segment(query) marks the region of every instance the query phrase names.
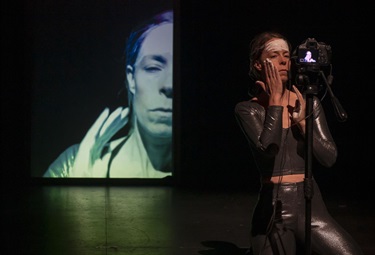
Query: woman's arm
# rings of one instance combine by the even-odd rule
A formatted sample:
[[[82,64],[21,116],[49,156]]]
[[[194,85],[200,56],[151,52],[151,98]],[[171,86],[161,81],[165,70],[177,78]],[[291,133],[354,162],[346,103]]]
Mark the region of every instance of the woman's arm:
[[[327,123],[324,111],[320,101],[317,97],[314,97],[313,104],[314,117],[313,124],[313,152],[315,157],[323,166],[330,167],[336,162],[337,156],[337,148],[335,143],[333,139]]]
[[[256,103],[249,101],[245,101],[237,104],[235,108],[235,116],[242,130],[250,144],[260,151],[270,156],[274,156],[278,153],[280,146],[282,134],[282,120],[283,106],[269,106],[267,112],[263,107]]]

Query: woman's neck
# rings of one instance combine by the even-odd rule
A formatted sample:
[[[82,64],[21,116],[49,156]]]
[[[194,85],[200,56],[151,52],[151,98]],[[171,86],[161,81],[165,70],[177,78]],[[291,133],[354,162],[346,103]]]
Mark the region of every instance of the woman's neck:
[[[156,170],[165,171],[170,171],[172,159],[172,141],[171,137],[162,137],[158,138],[149,134],[138,125],[137,124],[139,134],[142,142],[149,158],[152,164]]]

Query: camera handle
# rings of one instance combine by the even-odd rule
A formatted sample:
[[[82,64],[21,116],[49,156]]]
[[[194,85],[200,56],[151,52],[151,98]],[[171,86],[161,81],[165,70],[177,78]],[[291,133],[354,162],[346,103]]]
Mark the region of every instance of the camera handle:
[[[320,70],[320,75],[321,75],[327,87],[328,92],[331,97],[331,101],[338,121],[343,122],[347,120],[348,116],[346,112],[342,106],[339,101],[335,96],[332,91],[331,86],[333,78],[332,74],[328,76],[328,82],[323,72],[321,71]]]

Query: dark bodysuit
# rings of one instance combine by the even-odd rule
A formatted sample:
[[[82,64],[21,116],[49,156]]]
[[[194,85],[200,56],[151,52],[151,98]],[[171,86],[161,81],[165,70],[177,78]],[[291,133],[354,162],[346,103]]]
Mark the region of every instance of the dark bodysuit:
[[[249,143],[261,177],[262,183],[257,202],[253,212],[251,232],[252,249],[254,255],[263,254],[296,254],[298,244],[303,244],[305,240],[305,209],[304,182],[292,183],[281,182],[282,175],[299,174],[305,174],[305,148],[304,137],[297,126],[293,125],[289,128],[282,128],[283,106],[270,106],[266,109],[255,101],[248,100],[238,103],[235,108],[235,116]],[[313,179],[313,195],[311,201],[311,250],[321,255],[352,255],[363,254],[356,242],[351,237],[329,214],[322,198],[318,185]],[[313,97],[313,144],[312,150],[314,158],[325,167],[330,167],[335,163],[337,156],[337,149],[328,127],[322,106],[318,98]],[[272,176],[280,176],[280,183],[267,182]]]

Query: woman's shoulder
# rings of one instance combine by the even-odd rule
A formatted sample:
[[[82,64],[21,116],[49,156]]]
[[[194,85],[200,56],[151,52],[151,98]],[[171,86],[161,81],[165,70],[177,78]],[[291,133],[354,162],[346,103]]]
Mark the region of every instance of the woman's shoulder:
[[[236,104],[234,112],[235,116],[242,118],[245,117],[247,118],[249,116],[264,116],[265,114],[265,108],[255,100],[255,101],[251,99],[249,100],[239,102]]]
[[[238,102],[235,106],[235,111],[237,112],[243,110],[247,110],[254,109],[259,110],[264,109],[257,101],[253,99],[251,99],[247,100]]]
[[[72,169],[79,147],[79,144],[73,144],[64,150],[52,163],[44,174],[43,177],[68,177],[69,175],[70,169]]]

